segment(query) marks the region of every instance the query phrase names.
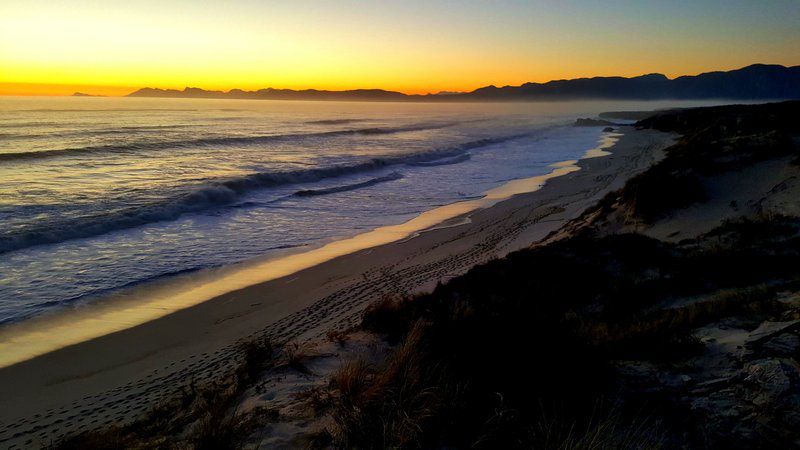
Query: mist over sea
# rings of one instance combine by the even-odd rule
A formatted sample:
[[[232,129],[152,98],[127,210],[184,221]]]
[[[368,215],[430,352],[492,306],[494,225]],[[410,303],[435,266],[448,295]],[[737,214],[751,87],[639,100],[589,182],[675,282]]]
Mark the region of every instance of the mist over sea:
[[[15,321],[60,308],[91,304],[91,300],[140,283],[201,269],[231,264],[289,249],[300,251],[385,225],[400,223],[434,207],[472,198],[509,180],[545,174],[553,163],[578,158],[599,141],[602,127],[573,127],[574,119],[610,110],[696,106],[700,102],[592,102],[475,104],[312,102],[107,98],[4,98],[0,98],[0,323]]]

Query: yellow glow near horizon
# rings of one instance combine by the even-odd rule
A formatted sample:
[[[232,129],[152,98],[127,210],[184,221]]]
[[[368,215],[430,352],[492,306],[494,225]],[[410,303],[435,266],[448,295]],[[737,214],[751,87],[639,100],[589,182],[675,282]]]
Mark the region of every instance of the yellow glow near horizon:
[[[123,96],[128,94],[137,89],[137,88],[126,86],[109,86],[76,84],[72,85],[68,84],[27,83],[4,83],[0,82],[0,96],[8,95],[19,96],[62,96],[71,95],[76,92],[85,93],[91,93],[91,95],[108,96]]]
[[[800,65],[800,28],[796,25],[800,8],[791,8],[791,2],[779,2],[759,17],[747,3],[734,2],[724,10],[702,6],[675,7],[665,12],[659,4],[580,5],[543,2],[409,2],[382,3],[348,0],[340,2],[306,1],[273,3],[244,0],[229,2],[149,1],[137,2],[76,0],[71,2],[8,2],[0,5],[0,94],[67,95],[81,88],[93,94],[120,95],[143,86],[181,89],[187,85],[211,89],[308,88],[331,89],[380,88],[412,93],[470,90],[490,84],[502,85],[582,76],[615,75],[631,76],[656,71],[672,76],[741,67],[754,62]]]

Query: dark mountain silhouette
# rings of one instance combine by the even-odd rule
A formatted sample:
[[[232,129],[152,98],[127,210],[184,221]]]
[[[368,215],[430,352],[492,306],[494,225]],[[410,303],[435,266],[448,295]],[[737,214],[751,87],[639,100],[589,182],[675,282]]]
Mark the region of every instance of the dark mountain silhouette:
[[[187,98],[212,98],[245,99],[292,100],[333,100],[374,101],[402,101],[416,96],[409,96],[403,93],[376,89],[364,89],[340,91],[331,91],[311,89],[304,90],[276,89],[270,88],[253,91],[247,91],[239,89],[233,89],[227,92],[219,91],[209,91],[197,88],[188,87],[183,90],[148,88],[143,88],[128,95],[130,97],[164,97]]]
[[[253,91],[234,89],[227,92],[206,90],[188,87],[183,90],[144,88],[128,95],[134,97],[218,98],[241,99],[295,100],[393,101],[530,101],[586,99],[704,99],[717,98],[746,100],[751,99],[800,99],[800,66],[787,67],[779,65],[754,64],[737,70],[704,73],[696,76],[686,76],[670,79],[661,74],[649,74],[630,78],[620,77],[602,77],[556,80],[544,83],[526,83],[520,86],[507,86],[503,87],[487,86],[468,93],[445,93],[421,95],[412,95],[378,89],[366,89],[335,91],[309,89],[305,90],[277,89],[270,88]]]

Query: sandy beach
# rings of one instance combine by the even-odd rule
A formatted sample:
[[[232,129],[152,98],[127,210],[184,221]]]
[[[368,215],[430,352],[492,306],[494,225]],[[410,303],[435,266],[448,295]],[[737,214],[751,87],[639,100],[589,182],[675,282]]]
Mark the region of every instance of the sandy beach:
[[[235,350],[242,341],[266,337],[276,342],[301,341],[324,336],[330,329],[347,329],[357,323],[366,305],[385,295],[421,292],[462,273],[478,264],[531,245],[554,231],[662,157],[662,150],[672,143],[676,135],[649,130],[634,130],[623,126],[619,139],[607,155],[601,150],[574,164],[567,163],[553,169],[555,175],[517,182],[511,182],[472,204],[455,204],[432,215],[423,214],[413,226],[399,227],[391,232],[338,247],[315,260],[310,258],[263,282],[243,287],[237,285],[220,295],[166,315],[162,305],[153,304],[152,321],[68,346],[0,369],[0,447],[47,444],[69,434],[128,421],[148,411],[154,405],[177,394],[190,383],[205,383],[235,365]],[[98,320],[98,328],[113,327]]]
[[[397,1],[359,2],[159,1],[156,5],[134,1],[4,1],[0,7],[0,299],[0,450],[552,449],[800,449],[800,120],[800,1],[744,2],[723,9],[714,1],[601,3]]]

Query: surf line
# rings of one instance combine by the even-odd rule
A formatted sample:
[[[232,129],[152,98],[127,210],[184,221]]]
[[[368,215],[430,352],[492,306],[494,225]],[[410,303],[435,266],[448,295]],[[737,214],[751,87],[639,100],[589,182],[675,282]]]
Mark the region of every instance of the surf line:
[[[575,159],[550,165],[552,170],[547,174],[509,181],[485,192],[484,196],[442,206],[424,212],[404,223],[382,227],[351,237],[331,242],[314,249],[261,260],[245,262],[148,283],[115,293],[84,307],[50,314],[0,328],[0,367],[5,367],[67,346],[76,344],[139,325],[248,287],[288,276],[341,256],[410,238],[480,209],[485,209],[514,196],[539,190],[550,180],[580,170]],[[620,134],[601,136],[601,145],[586,152],[582,158],[603,156],[593,150],[604,152],[618,141]],[[459,226],[469,222],[456,222]]]

